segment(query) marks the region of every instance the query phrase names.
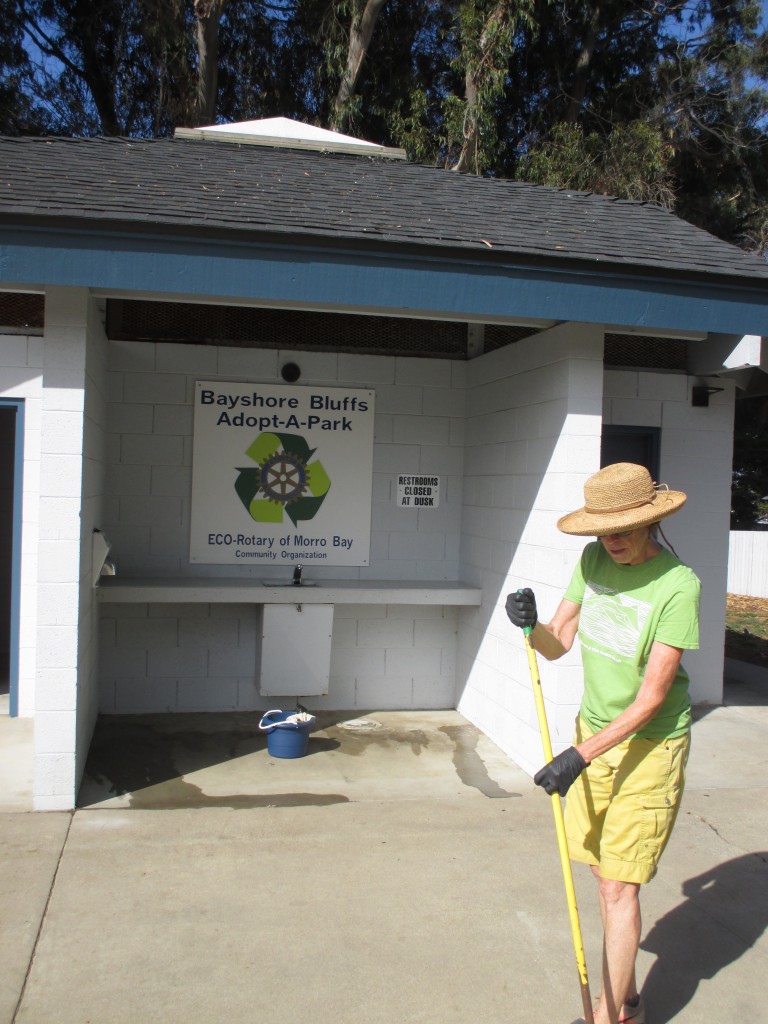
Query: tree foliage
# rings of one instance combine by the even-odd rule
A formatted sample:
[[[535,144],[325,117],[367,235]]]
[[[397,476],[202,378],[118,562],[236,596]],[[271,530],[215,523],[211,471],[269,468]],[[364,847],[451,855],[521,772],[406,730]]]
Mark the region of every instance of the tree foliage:
[[[602,137],[595,130],[586,135],[580,125],[563,122],[554,126],[546,143],[534,146],[520,161],[519,175],[527,181],[558,187],[564,187],[650,202],[669,207],[674,205],[674,192],[672,171],[672,148],[659,130],[644,122],[635,121],[615,125]]]
[[[736,403],[734,427],[734,448],[731,517],[731,530],[753,530],[760,524],[768,524],[768,396],[741,398]]]
[[[284,115],[407,149],[408,157],[465,172],[497,175],[660,202],[728,240],[763,253],[768,249],[768,40],[756,0],[396,0],[14,0],[0,26],[0,128],[3,132],[170,136],[175,127]]]

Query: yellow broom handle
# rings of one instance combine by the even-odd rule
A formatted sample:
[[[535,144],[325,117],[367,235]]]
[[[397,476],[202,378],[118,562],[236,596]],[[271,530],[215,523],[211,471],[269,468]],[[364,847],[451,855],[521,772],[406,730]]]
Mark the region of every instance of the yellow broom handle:
[[[585,1024],[594,1024],[594,1018],[578,911],[572,872],[567,843],[562,806],[559,794],[554,792],[551,797],[558,845],[565,888],[574,949],[577,965],[585,1020]],[[536,655],[531,636],[532,627],[524,627],[526,649],[545,761],[549,764],[553,759],[553,755]]]

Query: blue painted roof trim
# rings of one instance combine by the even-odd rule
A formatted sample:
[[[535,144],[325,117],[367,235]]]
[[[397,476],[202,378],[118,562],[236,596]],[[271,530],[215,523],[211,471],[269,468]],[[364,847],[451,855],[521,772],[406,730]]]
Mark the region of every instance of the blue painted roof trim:
[[[483,263],[451,253],[430,255],[277,242],[170,238],[153,234],[90,232],[14,227],[4,229],[0,252],[0,281],[6,285],[79,286],[159,298],[164,294],[215,297],[227,300],[369,310],[411,315],[440,313],[457,318],[531,318],[729,333],[768,334],[768,287],[759,279],[690,278],[614,267],[561,265],[533,266],[494,257]]]

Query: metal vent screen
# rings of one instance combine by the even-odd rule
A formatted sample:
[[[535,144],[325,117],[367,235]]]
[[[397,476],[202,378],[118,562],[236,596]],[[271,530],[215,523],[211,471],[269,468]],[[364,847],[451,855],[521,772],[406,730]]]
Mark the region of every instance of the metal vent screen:
[[[455,322],[243,307],[123,300],[107,301],[106,331],[110,340],[123,340],[245,347],[313,350],[462,359],[466,358],[467,329],[465,324]]]
[[[487,324],[484,331],[484,352],[490,352],[521,340],[538,332],[538,330],[530,327]]]
[[[110,299],[106,305],[106,328],[109,339],[243,347],[296,349],[457,359],[467,358],[467,324],[456,322],[292,310]],[[687,366],[687,344],[682,340],[632,334],[606,333],[604,365],[685,371]],[[41,294],[0,292],[0,328],[6,332],[42,335],[45,321],[45,298]],[[494,351],[538,332],[529,327],[485,325],[484,352]]]
[[[682,340],[632,334],[615,334],[605,334],[604,361],[605,366],[652,369],[687,370],[687,343]]]
[[[12,333],[26,333],[36,335],[42,335],[44,327],[45,299],[44,295],[38,294],[7,292],[0,292],[0,329]]]

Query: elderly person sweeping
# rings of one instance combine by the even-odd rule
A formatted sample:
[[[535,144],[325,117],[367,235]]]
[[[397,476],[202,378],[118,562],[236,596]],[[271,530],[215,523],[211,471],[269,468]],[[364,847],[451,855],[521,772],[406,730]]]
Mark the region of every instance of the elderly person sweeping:
[[[597,880],[604,933],[602,990],[594,1009],[595,1024],[645,1024],[644,1010],[634,972],[641,931],[639,887],[652,879],[678,813],[690,743],[690,706],[687,675],[680,662],[684,650],[698,648],[699,579],[657,540],[658,522],[681,508],[687,495],[654,485],[645,467],[621,462],[602,469],[584,484],[585,507],[562,517],[556,525],[564,533],[599,538],[586,546],[563,598],[550,623],[538,622],[535,597],[529,588],[508,596],[505,609],[514,626],[532,628],[532,646],[549,661],[569,652],[578,633],[582,653],[584,690],[572,745],[538,772],[533,780],[550,794],[567,794],[565,820],[570,859],[589,864]]]

